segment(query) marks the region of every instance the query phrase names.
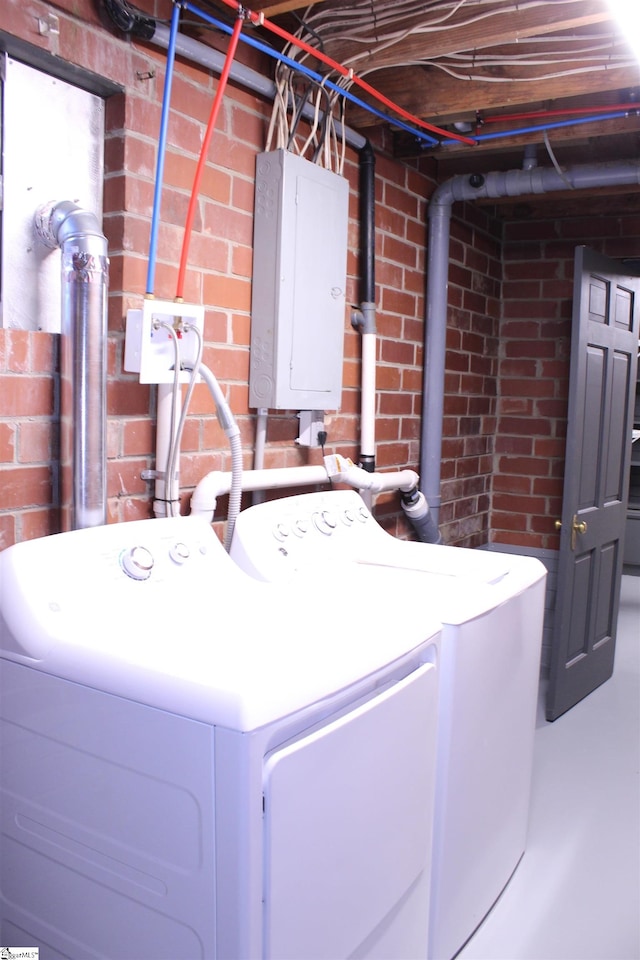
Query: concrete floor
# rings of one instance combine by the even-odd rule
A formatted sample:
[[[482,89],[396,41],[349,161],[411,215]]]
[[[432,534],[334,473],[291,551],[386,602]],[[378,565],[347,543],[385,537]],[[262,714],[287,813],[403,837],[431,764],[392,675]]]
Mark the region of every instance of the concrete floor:
[[[487,918],[458,955],[458,960],[638,960],[640,956],[640,577],[623,576],[614,674],[612,678],[552,724],[544,720],[542,695],[537,725],[529,838],[526,852],[505,891]]]

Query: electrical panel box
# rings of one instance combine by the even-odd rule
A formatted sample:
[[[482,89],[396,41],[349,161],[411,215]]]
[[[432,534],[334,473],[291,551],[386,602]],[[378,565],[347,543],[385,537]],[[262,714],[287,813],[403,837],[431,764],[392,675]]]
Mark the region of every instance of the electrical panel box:
[[[326,410],[340,408],[344,341],[349,187],[346,179],[295,154],[281,149],[257,156],[256,170],[249,404],[257,408]]]

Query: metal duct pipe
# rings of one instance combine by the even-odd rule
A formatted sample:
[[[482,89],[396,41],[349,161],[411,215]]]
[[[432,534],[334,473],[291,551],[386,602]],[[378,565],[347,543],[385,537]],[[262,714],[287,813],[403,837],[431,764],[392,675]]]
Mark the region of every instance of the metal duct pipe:
[[[421,439],[420,486],[432,513],[436,532],[439,524],[440,496],[440,474],[444,393],[445,354],[448,295],[448,264],[451,208],[454,201],[510,197],[572,189],[580,190],[605,186],[640,185],[640,161],[621,161],[614,163],[578,165],[559,172],[554,168],[531,167],[485,175],[459,175],[440,185],[433,194],[428,207],[429,233],[426,318],[425,327],[425,384],[423,394]]]
[[[106,358],[108,262],[107,242],[96,216],[69,200],[40,207],[35,218],[36,231],[47,247],[61,247],[62,306],[61,369],[61,497],[62,529],[77,529],[105,524],[107,519],[106,498]]]

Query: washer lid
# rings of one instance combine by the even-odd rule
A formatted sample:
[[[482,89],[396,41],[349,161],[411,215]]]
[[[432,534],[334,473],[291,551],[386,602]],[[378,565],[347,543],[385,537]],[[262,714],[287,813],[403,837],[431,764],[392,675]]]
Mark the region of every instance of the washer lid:
[[[401,616],[395,590],[366,594],[355,570],[349,577],[323,579],[315,572],[298,580],[294,591],[289,585],[257,582],[242,572],[227,555],[205,519],[186,517],[140,521],[82,530],[18,544],[0,553],[0,647],[2,655],[49,673],[191,717],[247,731],[334,696],[375,674],[380,682],[406,659],[425,659],[414,652],[439,636],[440,624],[416,610]]]
[[[325,579],[330,576],[353,577],[346,567],[351,563],[365,578],[368,572],[372,578],[364,588],[368,596],[380,590],[400,590],[405,615],[409,605],[418,603],[423,610],[447,624],[459,624],[481,616],[543,579],[547,573],[542,563],[533,557],[401,540],[389,535],[372,516],[358,493],[353,490],[333,490],[308,493],[262,503],[241,512],[236,521],[230,554],[242,568],[258,579],[288,581],[292,584],[300,573],[315,570]],[[391,569],[407,579],[403,581],[391,575]]]

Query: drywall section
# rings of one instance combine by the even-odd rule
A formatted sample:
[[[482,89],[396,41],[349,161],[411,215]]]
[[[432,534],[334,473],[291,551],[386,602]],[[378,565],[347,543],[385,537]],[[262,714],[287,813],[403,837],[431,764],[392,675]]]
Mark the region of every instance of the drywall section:
[[[50,249],[37,238],[34,229],[34,219],[37,209],[46,203],[70,200],[101,218],[104,140],[104,101],[99,97],[24,64],[5,54],[0,54],[0,70],[2,78],[3,109],[0,113],[0,139],[3,157],[3,199],[1,216],[2,250],[0,269],[2,312],[1,324],[12,329],[42,330],[58,334],[61,328],[60,248]]]

